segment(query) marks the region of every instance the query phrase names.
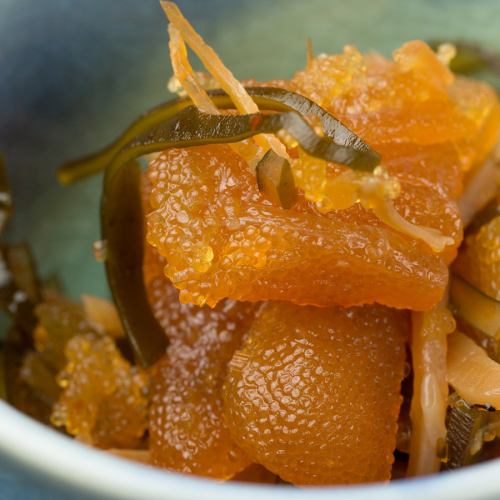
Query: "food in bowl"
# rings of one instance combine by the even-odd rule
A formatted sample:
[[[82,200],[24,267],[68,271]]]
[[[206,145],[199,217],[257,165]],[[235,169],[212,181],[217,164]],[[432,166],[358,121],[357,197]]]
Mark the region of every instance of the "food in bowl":
[[[456,47],[443,43],[435,51],[422,41],[410,41],[395,51],[391,60],[347,45],[342,54],[314,56],[310,46],[306,66],[289,80],[239,82],[170,1],[161,4],[169,20],[170,52],[174,75],[170,87],[180,96],[142,115],[106,150],[63,166],[58,175],[64,184],[105,169],[101,210],[102,240],[94,244],[96,258],[105,263],[114,303],[85,295],[79,305],[66,300],[54,284],[39,282],[27,246],[5,245],[2,256],[6,273],[1,290],[2,302],[15,320],[4,350],[6,397],[21,410],[91,446],[166,469],[224,480],[248,480],[304,486],[373,482],[451,469],[496,456],[500,379],[498,337],[500,318],[498,152],[500,109],[496,92],[488,84],[460,76],[452,71]],[[208,73],[195,73],[189,62],[186,44],[197,54]],[[137,158],[146,158],[145,171]],[[3,212],[8,217],[8,195]]]

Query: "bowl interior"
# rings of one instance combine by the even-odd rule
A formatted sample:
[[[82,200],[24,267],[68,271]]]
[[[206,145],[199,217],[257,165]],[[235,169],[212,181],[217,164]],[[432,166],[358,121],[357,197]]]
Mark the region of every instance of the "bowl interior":
[[[69,295],[76,298],[83,292],[104,295],[108,293],[101,264],[96,263],[91,252],[91,243],[99,237],[98,212],[101,180],[99,176],[66,188],[58,187],[54,171],[61,162],[103,146],[143,110],[171,97],[166,87],[171,72],[168,60],[166,22],[157,0],[138,0],[69,2],[65,0],[3,0],[0,4],[0,150],[6,157],[16,202],[15,220],[9,226],[8,238],[13,241],[30,241],[43,276],[57,275]],[[493,0],[466,1],[462,0],[307,0],[255,0],[248,2],[229,0],[177,0],[181,9],[239,78],[255,77],[261,79],[286,78],[306,63],[306,37],[311,37],[315,52],[334,52],[351,43],[363,50],[377,50],[387,54],[405,41],[416,38],[478,41],[494,48],[500,46],[500,31],[494,19],[500,19],[500,2]],[[24,467],[33,467],[27,460]]]

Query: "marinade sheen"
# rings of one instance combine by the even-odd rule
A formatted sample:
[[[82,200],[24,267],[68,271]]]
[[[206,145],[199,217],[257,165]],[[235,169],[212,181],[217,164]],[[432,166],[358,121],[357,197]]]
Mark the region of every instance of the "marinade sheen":
[[[61,166],[58,171],[58,179],[63,184],[68,184],[103,170],[114,164],[116,169],[137,157],[171,147],[188,147],[196,145],[226,142],[236,142],[260,133],[271,132],[275,133],[283,129],[289,131],[300,144],[312,155],[335,161],[356,169],[371,170],[380,162],[380,155],[374,151],[363,141],[338,120],[306,97],[283,89],[258,87],[245,89],[263,111],[275,111],[276,115],[265,115],[257,113],[245,115],[217,115],[199,112],[190,99],[176,99],[157,106],[145,113],[128,127],[112,144],[98,152],[77,160],[68,162]],[[212,90],[209,97],[218,109],[233,109],[234,105],[228,95],[219,90]],[[316,118],[323,128],[321,135],[317,135],[302,116]]]
[[[262,196],[257,187],[254,174],[232,149],[224,145],[212,145],[164,152],[149,165],[149,176],[153,187],[147,233],[148,241],[167,259],[166,274],[180,292],[180,301],[213,306],[226,297],[241,300],[284,300],[303,305],[327,306],[337,304],[348,306],[375,302],[394,307],[425,311],[441,300],[447,281],[447,264],[454,256],[462,237],[462,225],[456,202],[462,190],[463,174],[483,161],[497,139],[499,121],[498,101],[492,89],[484,84],[455,77],[424,42],[410,42],[397,51],[392,61],[373,55],[363,56],[351,46],[341,55],[317,57],[291,80],[280,85],[310,98],[338,118],[382,155],[382,165],[399,183],[401,191],[395,202],[396,211],[408,221],[439,231],[453,243],[437,254],[426,245],[385,225],[371,211],[356,205],[344,210],[321,210],[332,198],[334,180],[346,167],[313,158],[291,148],[292,168],[296,184],[301,190],[297,203],[289,210],[274,206]]]
[[[170,343],[168,351],[152,368],[151,401],[149,416],[149,441],[152,463],[162,467],[227,480],[250,464],[249,459],[232,439],[224,417],[222,398],[222,387],[228,363],[234,352],[240,345],[242,337],[251,324],[258,305],[249,303],[224,300],[214,309],[179,303],[179,292],[163,274],[164,260],[150,245],[145,244],[143,271],[147,295],[156,319],[161,326]],[[147,210],[150,186],[143,182],[143,203]]]
[[[397,420],[401,401],[400,386],[404,371],[405,353],[404,343],[408,333],[409,321],[406,313],[378,306],[368,306],[346,309],[338,307],[325,308],[302,307],[276,301],[265,306],[254,322],[241,348],[234,355],[229,365],[224,391],[226,418],[233,437],[251,459],[262,464],[285,480],[300,485],[342,484],[389,480],[396,437]]]

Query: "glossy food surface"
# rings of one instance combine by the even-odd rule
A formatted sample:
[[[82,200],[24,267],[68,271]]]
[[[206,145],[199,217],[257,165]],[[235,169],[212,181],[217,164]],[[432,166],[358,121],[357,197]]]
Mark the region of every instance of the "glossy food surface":
[[[404,342],[408,331],[407,315],[378,306],[368,306],[350,309],[301,307],[284,303],[269,303],[256,319],[241,349],[236,352],[230,363],[224,389],[224,398],[227,420],[233,437],[251,459],[262,464],[285,480],[297,484],[336,484],[389,480],[396,437],[397,420],[401,401],[400,390],[405,358]]]
[[[462,189],[462,172],[482,161],[496,139],[499,119],[498,103],[493,91],[485,84],[456,79],[425,44],[413,41],[396,51],[393,62],[374,55],[363,56],[353,48],[346,48],[343,54],[335,56],[319,56],[289,82],[275,82],[312,98],[343,121],[382,154],[382,165],[400,182],[401,194],[396,200],[396,209],[407,221],[438,230],[452,241],[443,254],[436,254],[426,245],[383,224],[368,210],[359,206],[320,213],[329,200],[331,181],[344,169],[332,164],[324,165],[291,149],[290,154],[296,158],[292,165],[296,183],[304,192],[291,211],[272,206],[258,191],[254,171],[227,145],[167,151],[150,164],[149,175],[153,188],[151,199],[152,210],[148,217],[148,241],[169,261],[164,272],[180,291],[180,301],[213,305],[227,297],[239,300],[284,300],[305,305],[326,306],[336,304],[347,306],[376,302],[399,308],[428,309],[440,300],[447,280],[446,262],[452,258],[462,237],[462,227],[456,201]]]
[[[463,246],[455,263],[454,268],[456,272],[484,293],[500,302],[500,216],[497,216],[480,227],[478,231],[466,237]]]
[[[231,437],[223,416],[221,389],[227,365],[254,317],[255,305],[227,300],[220,303],[215,309],[180,303],[178,291],[163,274],[165,260],[146,243],[145,247],[144,278],[149,300],[156,317],[164,329],[170,343],[167,354],[152,369],[152,400],[149,419],[151,457],[154,464],[182,472],[188,472],[220,479],[228,479],[251,463]],[[150,189],[145,182],[144,193]]]
[[[40,370],[35,370],[43,364],[50,368],[50,379],[58,384],[60,393],[55,398],[51,418],[53,425],[64,428],[68,433],[89,444],[102,448],[122,447],[129,448],[137,446],[147,427],[148,389],[148,379],[144,372],[129,363],[122,355],[115,343],[115,338],[105,333],[102,324],[99,330],[88,321],[81,306],[59,298],[51,298],[36,308],[39,322],[35,335],[37,352],[26,358],[23,368],[25,380],[29,381],[37,377],[40,384]]]

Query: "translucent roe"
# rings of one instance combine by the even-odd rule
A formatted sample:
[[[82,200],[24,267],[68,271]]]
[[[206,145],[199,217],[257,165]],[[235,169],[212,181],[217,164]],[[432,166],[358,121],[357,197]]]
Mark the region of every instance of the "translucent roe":
[[[178,302],[179,292],[161,272],[166,262],[146,243],[144,263],[144,276],[149,299],[156,317],[163,327],[170,341],[167,355],[152,368],[152,396],[149,423],[151,459],[154,464],[170,469],[223,479],[229,479],[249,465],[250,461],[233,440],[226,425],[223,411],[221,390],[227,364],[238,347],[253,318],[257,306],[249,303],[224,300],[213,309]]]
[[[377,306],[366,306],[352,309],[302,307],[286,303],[268,303],[257,317],[241,349],[236,352],[230,363],[224,389],[224,402],[227,420],[233,436],[249,457],[287,481],[297,484],[330,484],[367,482],[389,479],[396,440],[397,422],[401,400],[400,386],[404,371],[405,355],[404,343],[408,332],[409,322],[406,314]]]

